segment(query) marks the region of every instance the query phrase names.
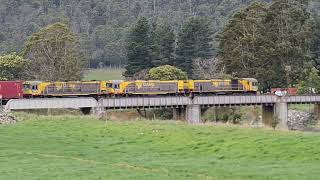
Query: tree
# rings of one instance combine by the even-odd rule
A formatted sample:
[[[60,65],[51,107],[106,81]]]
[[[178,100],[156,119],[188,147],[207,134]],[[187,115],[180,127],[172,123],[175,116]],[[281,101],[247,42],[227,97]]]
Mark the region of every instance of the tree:
[[[30,59],[30,66],[28,72],[32,79],[41,80],[55,81],[59,80],[60,81],[81,80],[84,67],[85,67],[86,63],[85,59],[80,54],[77,49],[76,38],[67,25],[62,23],[56,23],[46,27],[35,33],[29,38],[23,51],[23,57]]]
[[[294,86],[302,77],[303,70],[310,64],[311,58],[310,50],[313,28],[313,24],[311,20],[310,14],[307,9],[308,5],[308,0],[275,0],[270,6],[264,22],[266,29],[266,38],[268,39],[267,48],[268,50],[266,56],[270,62],[267,68],[273,72],[273,76],[268,76],[265,72],[261,72],[265,80],[272,82],[272,87],[283,87]]]
[[[218,74],[218,66],[219,62],[218,59],[214,58],[208,59],[204,59],[198,58],[193,61],[193,70],[194,78],[197,79],[210,79],[217,78]]]
[[[148,80],[149,78],[149,70],[151,69],[144,69],[134,74],[130,79],[131,80]]]
[[[1,56],[0,57],[0,80],[18,80],[25,79],[25,73],[24,73],[27,66],[27,61],[20,56],[15,53],[11,53],[13,54],[9,54]]]
[[[183,80],[187,79],[187,74],[180,69],[177,68],[169,65],[163,65],[165,66],[161,66],[154,68],[150,69],[148,77],[153,80]]]
[[[305,72],[307,75],[304,79],[299,82],[298,87],[298,92],[301,94],[312,94],[316,93],[316,94],[320,93],[320,81],[319,70],[313,67],[310,71],[310,69],[306,69]]]
[[[212,44],[211,46],[212,40],[212,32],[210,28],[210,23],[207,18],[197,17],[192,17],[185,23],[178,34],[177,47],[176,53],[177,57],[173,65],[181,69],[186,72],[187,72],[188,76],[192,77],[192,61],[197,58],[208,58],[212,57],[213,53]]]
[[[152,55],[153,53],[152,61],[152,65],[156,67],[158,66],[167,65],[173,65],[174,58],[175,44],[175,35],[173,30],[171,26],[167,24],[161,24],[155,26],[153,34],[153,38]]]
[[[266,91],[273,87],[284,87],[293,86],[301,77],[302,72],[305,67],[310,61],[310,46],[312,30],[312,25],[309,14],[306,9],[306,4],[297,0],[276,0],[269,6],[259,3],[254,3],[233,16],[222,32],[218,37],[219,41],[219,57],[227,73],[232,74],[238,77],[253,77],[258,79],[263,90]]]
[[[126,67],[126,70],[124,74],[125,77],[131,77],[136,73],[144,69],[147,69],[153,66],[152,65],[151,58],[152,60],[151,49],[150,26],[147,19],[145,17],[141,17],[137,22],[132,28],[129,34],[127,44],[127,53],[128,63]]]
[[[265,43],[264,36],[264,26],[263,21],[267,11],[267,6],[262,3],[254,3],[247,7],[248,8],[243,9],[234,15],[221,33],[217,36],[219,41],[219,49],[218,54],[221,61],[222,66],[226,69],[226,74],[231,74],[238,77],[257,77],[256,72],[258,72],[261,67],[262,63],[263,54],[265,54],[264,43]]]
[[[315,31],[313,37],[313,39],[311,47],[312,52],[312,56],[315,66],[319,71],[320,69],[320,16],[315,15],[314,17],[315,23]]]
[[[112,24],[110,25],[103,25],[97,26],[92,34],[92,39],[88,42],[86,42],[88,47],[87,51],[91,52],[90,61],[90,67],[97,67],[101,63],[106,66],[111,65],[119,65],[121,66],[126,64],[126,43],[125,39],[127,35],[127,29],[119,27],[117,24]],[[90,41],[94,42],[92,46],[90,46]]]

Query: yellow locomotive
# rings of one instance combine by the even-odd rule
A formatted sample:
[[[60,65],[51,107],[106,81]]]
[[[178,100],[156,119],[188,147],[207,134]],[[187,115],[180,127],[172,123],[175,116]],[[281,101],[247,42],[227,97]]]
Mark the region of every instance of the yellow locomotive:
[[[25,97],[55,97],[76,96],[96,96],[103,95],[107,94],[107,91],[106,84],[101,81],[91,81],[83,82],[79,81],[67,82],[52,82],[30,81],[26,81],[23,85],[23,92]]]
[[[24,88],[23,92],[25,97],[56,97],[79,96],[90,96],[94,97],[105,96],[105,97],[112,96],[129,96],[168,95],[213,94],[256,94],[258,90],[257,84],[258,80],[251,78],[244,78],[240,79],[231,79],[225,80],[221,79],[203,80],[180,80],[164,81],[152,80],[146,81],[142,80],[130,81],[115,80],[105,81],[85,81],[63,82],[52,82],[30,81],[24,82]]]
[[[252,78],[244,78],[242,79],[224,80],[220,79],[204,80],[183,80],[161,81],[152,80],[148,81],[143,81],[139,80],[135,81],[107,81],[108,87],[110,87],[110,91],[107,92],[112,92],[117,95],[158,95],[181,94],[235,94],[233,93],[242,94],[256,94],[258,90],[257,80]]]

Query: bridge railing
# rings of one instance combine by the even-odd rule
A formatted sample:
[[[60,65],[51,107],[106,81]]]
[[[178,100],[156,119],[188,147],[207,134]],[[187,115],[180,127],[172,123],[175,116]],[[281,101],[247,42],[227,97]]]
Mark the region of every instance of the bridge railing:
[[[192,103],[191,99],[187,97],[182,97],[176,96],[174,97],[171,96],[167,97],[136,97],[116,98],[109,98],[101,99],[100,98],[99,103],[102,107],[111,108],[117,108],[136,107],[160,107],[179,106],[183,106],[187,105],[192,104]]]
[[[250,95],[252,96],[197,96],[193,98],[184,96],[174,96],[152,97],[130,97],[108,98],[104,98],[97,100],[93,98],[54,98],[32,99],[21,99],[11,100],[6,104],[5,108],[6,110],[25,109],[69,108],[80,109],[78,108],[97,107],[103,107],[109,109],[116,108],[120,109],[129,108],[141,108],[168,107],[175,107],[193,105],[213,105],[211,106],[220,105],[251,105],[270,104],[274,104],[280,102],[292,104],[297,103],[307,103],[311,104],[320,103],[320,96],[291,96],[279,97],[272,95],[260,95],[256,96]]]
[[[276,98],[275,96],[265,95],[261,95],[259,96],[200,96],[194,97],[193,103],[199,105],[236,105],[255,104],[265,104],[274,103],[276,102]]]
[[[320,96],[312,95],[303,95],[299,96],[292,96],[284,97],[283,99],[288,103],[320,103]]]

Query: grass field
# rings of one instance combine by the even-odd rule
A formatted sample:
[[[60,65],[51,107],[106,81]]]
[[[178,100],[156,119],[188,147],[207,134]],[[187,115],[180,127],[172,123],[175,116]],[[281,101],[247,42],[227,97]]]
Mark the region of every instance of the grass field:
[[[186,179],[300,179],[319,179],[320,165],[320,134],[289,132],[278,132],[270,130],[250,129],[231,127],[191,126],[180,123],[153,121],[115,122],[102,122],[90,117],[57,117],[25,116],[25,121],[14,125],[0,127],[0,179],[9,180],[48,179],[80,179],[84,180],[105,179]]]
[[[103,69],[95,69],[87,71],[85,74],[84,80],[121,80],[123,79],[122,72],[124,71],[123,69],[105,68]]]

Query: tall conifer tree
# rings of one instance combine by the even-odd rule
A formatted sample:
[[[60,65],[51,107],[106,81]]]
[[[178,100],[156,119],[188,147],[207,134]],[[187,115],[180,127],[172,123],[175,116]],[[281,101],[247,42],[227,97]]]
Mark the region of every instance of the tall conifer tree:
[[[151,44],[152,44],[150,36],[150,26],[147,19],[145,17],[141,17],[137,22],[132,28],[129,34],[127,44],[127,54],[128,62],[124,76],[128,77],[132,77],[134,74],[139,72],[142,70],[147,69],[152,67],[152,63],[151,61],[152,57],[151,50]]]
[[[205,18],[201,17],[191,17],[183,26],[178,35],[176,55],[177,55],[174,65],[179,68],[188,73],[188,77],[192,77],[192,62],[197,58],[209,58],[213,55],[212,43],[212,32],[209,21]]]
[[[171,26],[167,24],[161,24],[156,26],[156,28],[154,28],[153,47],[153,57],[152,62],[154,67],[165,65],[173,65],[174,58],[175,44],[175,35],[173,30]]]

